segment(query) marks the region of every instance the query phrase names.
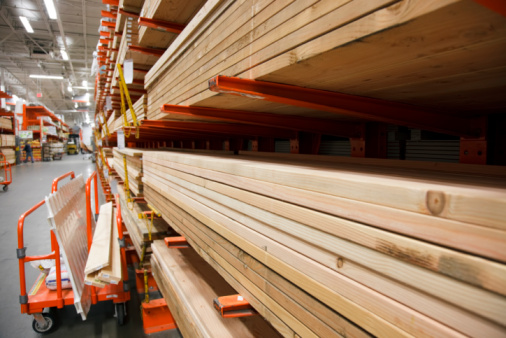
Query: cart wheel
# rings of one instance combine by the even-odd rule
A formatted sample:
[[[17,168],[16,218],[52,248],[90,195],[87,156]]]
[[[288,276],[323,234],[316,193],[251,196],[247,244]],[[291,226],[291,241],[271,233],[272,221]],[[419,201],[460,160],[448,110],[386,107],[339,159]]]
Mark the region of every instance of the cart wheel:
[[[56,321],[54,315],[51,313],[42,313],[47,325],[45,328],[41,328],[38,322],[34,319],[32,325],[33,330],[38,333],[45,334],[49,333],[55,329],[56,325]]]
[[[8,185],[4,185],[3,190],[6,191],[8,190]]]
[[[117,322],[120,326],[124,325],[125,321],[126,314],[125,311],[125,303],[116,303],[115,306],[116,314],[117,318]]]

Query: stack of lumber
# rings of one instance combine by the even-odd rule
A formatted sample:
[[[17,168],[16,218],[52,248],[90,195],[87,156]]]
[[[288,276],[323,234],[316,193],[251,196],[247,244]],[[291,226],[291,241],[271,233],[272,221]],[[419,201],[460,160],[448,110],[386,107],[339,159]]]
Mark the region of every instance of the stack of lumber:
[[[146,119],[147,100],[147,96],[146,94],[141,96],[138,100],[133,103],[133,109],[134,109],[137,120],[140,121]],[[132,114],[130,109],[129,108],[126,112],[128,122],[131,123],[133,122]],[[123,121],[123,118],[120,119]]]
[[[0,147],[14,147],[15,145],[15,137],[14,135],[4,134],[0,134]]]
[[[430,169],[381,164],[316,160],[303,157],[277,158],[247,155],[223,156],[175,152],[147,152],[143,157],[145,197],[192,246],[205,259],[277,329],[285,335],[318,336],[365,331],[376,336],[414,335],[419,336],[504,336],[506,332],[506,264],[505,246],[506,242],[506,182],[504,172],[483,170],[467,167],[438,165]]]
[[[125,173],[124,156],[126,157],[126,162],[127,166],[126,170],[128,173],[128,183],[130,191],[134,193],[137,196],[142,196],[143,192],[143,188],[142,177],[143,175],[142,158],[144,151],[139,149],[129,148],[119,149],[115,147],[113,150],[114,164],[113,166],[116,171],[123,181],[125,181],[126,177]]]
[[[16,157],[15,152],[13,149],[9,148],[0,148],[0,154],[1,152],[4,156],[6,161],[10,164],[14,164],[16,161]],[[0,160],[4,160],[3,158]]]
[[[187,24],[206,2],[206,0],[185,0],[181,1],[165,0],[145,0],[140,16],[145,18],[158,20],[171,23],[175,23],[183,25]],[[166,49],[176,38],[177,34],[172,32],[168,32],[162,29],[158,29],[144,26],[139,29],[139,45],[154,48],[162,48]]]
[[[155,217],[152,225],[150,219],[144,219],[140,217],[140,214],[150,210],[146,203],[128,202],[124,191],[121,187],[118,190],[119,199],[120,201],[122,218],[130,236],[133,245],[139,257],[144,257],[144,262],[149,262],[149,258],[152,252],[150,248],[152,241],[158,239],[162,239],[168,235],[169,225],[165,220]]]
[[[0,129],[5,129],[12,130],[13,128],[12,122],[12,118],[4,117],[0,117]]]
[[[192,249],[170,249],[165,246],[164,241],[155,241],[152,246],[154,254],[151,258],[153,274],[171,312],[175,319],[179,329],[184,337],[281,337],[261,316],[241,318],[222,318],[212,305],[212,300],[221,296],[233,295],[237,292],[207,263]]]
[[[299,108],[294,108],[259,100],[220,94],[208,90],[208,80],[217,75],[235,76],[243,78],[276,82],[439,108],[443,107],[479,111],[478,104],[497,110],[505,105],[502,96],[504,74],[496,72],[505,64],[498,58],[493,60],[487,56],[505,51],[506,20],[503,16],[475,2],[466,0],[360,1],[251,1],[216,1],[213,8],[208,2],[167,50],[146,76],[145,85],[148,92],[148,119],[158,119],[164,116],[160,111],[162,104],[178,104],[325,117],[339,119],[340,115]],[[484,57],[489,62],[479,64],[480,74],[473,68],[466,65]],[[482,35],[484,23],[497,28]],[[468,38],[462,38],[461,31],[469,32]],[[463,99],[462,91],[473,94]],[[458,86],[466,82],[469,86]]]
[[[110,283],[117,284],[122,280],[122,272],[120,246],[118,240],[118,228],[114,218],[115,210],[111,202],[101,205],[98,219],[93,237],[92,243],[84,271],[86,275],[84,280],[85,284],[103,288]]]
[[[103,147],[102,149],[105,157],[108,158],[113,158],[113,149],[109,147]]]

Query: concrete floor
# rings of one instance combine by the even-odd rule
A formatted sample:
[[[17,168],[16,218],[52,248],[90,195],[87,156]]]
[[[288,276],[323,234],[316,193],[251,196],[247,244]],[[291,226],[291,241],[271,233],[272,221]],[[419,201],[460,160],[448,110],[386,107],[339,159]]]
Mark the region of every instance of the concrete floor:
[[[13,181],[6,192],[0,189],[0,299],[2,303],[0,307],[0,337],[37,337],[41,336],[32,329],[32,316],[20,313],[19,296],[19,274],[18,261],[16,257],[17,239],[17,223],[20,216],[50,193],[53,179],[70,171],[74,171],[76,175],[82,174],[87,178],[96,167],[89,159],[85,159],[83,155],[64,156],[61,161],[27,163],[12,167]],[[44,336],[53,337],[146,337],[143,331],[139,309],[140,305],[138,294],[134,291],[127,306],[127,320],[124,326],[118,326],[114,314],[114,307],[112,302],[103,302],[93,305],[86,321],[82,321],[80,317],[76,312],[74,306],[67,306],[62,309],[57,310],[59,325],[57,330]],[[47,220],[47,208],[44,206],[26,218],[24,236],[28,255],[48,254],[50,250],[49,226]],[[37,270],[26,264],[27,279],[27,289],[29,291],[38,274]],[[149,337],[180,337],[178,330],[174,330],[150,335]],[[134,277],[130,276],[131,290],[136,290]],[[99,197],[100,204],[104,201],[102,193]],[[3,169],[0,169],[0,176],[4,176]]]

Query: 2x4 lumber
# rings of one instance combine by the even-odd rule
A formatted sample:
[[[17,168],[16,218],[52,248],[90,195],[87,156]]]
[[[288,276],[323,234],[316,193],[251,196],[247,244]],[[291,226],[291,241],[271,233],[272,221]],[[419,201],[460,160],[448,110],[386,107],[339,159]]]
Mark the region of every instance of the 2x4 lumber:
[[[92,244],[86,264],[84,272],[88,275],[110,265],[111,259],[111,235],[113,220],[113,209],[112,202],[101,204],[99,216],[93,238]]]
[[[234,1],[230,0],[208,0],[204,6],[199,11],[190,22],[183,31],[176,39],[158,61],[153,66],[146,76],[145,83],[146,89],[152,81],[156,80],[163,70],[166,69],[168,60],[175,52],[180,53],[191,45],[191,41],[187,40],[197,34],[197,36],[206,31],[207,27],[228,8],[228,6]]]
[[[164,206],[162,213],[163,217],[169,219],[171,223],[177,224],[178,229],[194,242],[193,247],[198,246],[207,253],[212,249],[223,257],[246,277],[250,279],[260,288],[293,315],[313,330],[317,335],[329,337],[338,335],[342,336],[365,337],[367,334],[295,286],[232,244],[222,237],[213,232],[203,224],[199,222],[190,215],[169,202],[156,200],[159,204]],[[150,189],[150,198],[156,198],[152,194]]]
[[[477,286],[505,295],[506,291],[506,268],[503,264],[469,255],[395,234],[362,224],[331,216],[302,207],[236,188],[167,168],[149,162],[147,171],[158,175],[173,183],[191,190],[203,196],[219,201],[224,205],[248,215],[254,215],[258,219],[267,224],[275,224],[284,218],[333,235],[393,257],[468,283]],[[445,262],[451,262],[463,268],[456,271],[454,266]]]
[[[211,54],[199,59],[195,66],[199,67],[197,72],[192,65],[187,65],[188,69],[177,65],[165,75],[172,77],[159,89],[163,94],[168,85],[174,94],[170,96],[163,96],[163,102],[154,101],[155,95],[149,99],[155,107],[165,103],[186,104],[186,100],[198,93],[207,90],[207,81],[212,77],[218,74],[233,75],[255,65],[251,60],[265,60],[276,55],[295,42],[300,43],[308,40],[328,30],[332,27],[338,27],[350,22],[366,13],[371,12],[394,2],[385,0],[380,2],[366,2],[362,4],[346,1],[321,1],[313,5],[307,1],[298,1],[283,9],[286,4],[275,2],[272,9],[260,12],[255,18],[253,25],[246,22],[241,28],[237,27],[229,39],[224,39],[226,35],[219,37],[210,36],[204,41],[198,41],[204,45],[211,44],[215,48],[207,47]],[[249,45],[245,45],[240,37],[245,34]],[[232,22],[227,26],[236,24],[233,16]],[[282,40],[285,44],[281,45],[277,42]],[[177,82],[173,82],[174,77],[179,78]],[[340,16],[332,18],[332,13]],[[321,20],[325,21],[320,24]],[[190,53],[187,57],[191,57]]]
[[[448,281],[448,278],[390,259],[381,260],[381,254],[377,255],[360,246],[356,246],[348,250],[349,245],[346,241],[325,245],[319,245],[321,237],[332,238],[319,233],[311,234],[308,228],[298,226],[295,222],[287,223],[285,229],[280,221],[273,219],[264,223],[256,222],[244,215],[253,215],[239,207],[237,212],[232,208],[236,206],[228,200],[220,200],[219,204],[171,184],[165,186],[158,180],[158,186],[177,191],[217,212],[232,219],[241,220],[247,227],[283,244],[287,247],[304,255],[351,279],[370,287],[428,316],[433,316],[459,330],[465,329],[485,331],[489,332],[500,331],[497,326],[476,316],[471,316],[465,311],[433,298],[428,300],[425,292],[434,286],[426,285],[435,282],[436,287],[442,283],[441,289],[452,292],[454,286],[457,291],[464,290],[467,298],[459,296],[464,292],[455,292],[447,298],[468,310],[472,309],[480,315],[493,316],[496,321],[500,321],[501,296],[496,295],[487,297],[487,293],[467,286],[457,282]],[[425,326],[439,327],[422,315],[417,315],[420,321],[425,322]],[[360,268],[363,266],[376,271],[379,266],[383,267],[375,274],[366,269]],[[394,281],[383,278],[382,274],[392,277]],[[410,285],[416,289],[406,288],[402,282]],[[434,292],[439,296],[444,296],[446,292]],[[312,240],[310,246],[305,242],[308,238]],[[336,263],[339,259],[343,262],[341,267]],[[346,293],[346,287],[341,286],[341,290]],[[412,274],[418,277],[411,279]],[[398,284],[395,280],[402,281]],[[417,287],[423,290],[417,291]],[[484,295],[487,299],[481,299]]]
[[[400,316],[412,311],[394,311],[395,307],[401,305],[351,280],[344,278],[337,273],[320,269],[321,265],[306,257],[282,246],[278,243],[248,228],[244,227],[239,223],[226,217],[173,190],[168,194],[163,192],[154,185],[150,184],[150,186],[180,208],[188,211],[198,220],[242,249],[275,271],[291,281],[338,312],[374,335],[398,337],[407,335],[404,330],[391,323],[399,321],[409,329],[421,324],[414,317],[415,312],[409,313],[409,319],[402,320]],[[353,301],[341,294],[343,288],[356,290],[348,296],[353,296]],[[426,325],[422,325],[424,332],[432,329]],[[322,280],[316,280],[322,273],[326,276]],[[379,316],[375,313],[388,317],[390,322]],[[357,300],[363,304],[356,304]],[[370,311],[374,308],[378,311]]]
[[[281,166],[273,163],[235,158],[212,157],[212,159],[197,155],[153,152],[145,155],[144,159],[149,157],[148,161],[167,160],[178,163],[221,172],[301,189],[374,204],[379,203],[384,206],[486,226],[506,231],[506,217],[506,193],[504,189],[487,187],[475,187],[466,185],[456,186],[445,186],[442,192],[440,182],[412,181],[400,181],[398,177],[392,177],[388,175],[364,175],[357,173],[335,170],[322,170],[315,168],[290,165]],[[363,190],[364,185],[368,187],[367,194]],[[385,189],[389,189],[389,194],[385,196]],[[498,181],[499,186],[504,185]]]
[[[178,307],[182,308],[182,312],[186,312],[187,320],[191,325],[186,329],[192,333],[191,337],[209,337],[213,336],[226,337],[260,337],[276,335],[275,331],[260,317],[251,317],[239,319],[222,318],[212,305],[212,299],[225,294],[234,293],[234,289],[208,264],[192,249],[186,249],[180,250],[167,248],[163,241],[155,241],[152,246],[156,260],[153,265],[159,273],[163,273],[164,277],[171,285],[169,295],[164,295],[168,300],[168,305],[171,299],[175,301]],[[176,314],[176,321],[181,317]]]

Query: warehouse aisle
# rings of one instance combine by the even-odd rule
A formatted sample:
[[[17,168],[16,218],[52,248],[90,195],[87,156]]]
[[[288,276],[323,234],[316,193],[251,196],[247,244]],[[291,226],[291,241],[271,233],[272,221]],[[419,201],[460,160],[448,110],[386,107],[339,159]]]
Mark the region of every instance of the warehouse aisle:
[[[21,214],[43,199],[50,192],[53,179],[69,171],[74,171],[76,175],[83,174],[86,178],[92,173],[95,167],[89,159],[84,159],[83,155],[65,156],[60,161],[28,163],[12,167],[13,181],[6,193],[0,189],[0,263],[0,298],[2,302],[0,309],[0,337],[38,337],[37,333],[32,330],[32,317],[25,314],[20,314],[19,297],[19,283],[18,262],[16,258],[17,236],[17,221]],[[105,302],[92,306],[87,322],[83,322],[77,314],[73,306],[69,306],[57,311],[60,322],[59,329],[47,336],[53,337],[102,337],[143,337],[142,323],[139,312],[139,303],[137,295],[132,295],[132,299],[127,308],[128,319],[126,324],[121,327],[117,326],[112,303]],[[27,255],[46,254],[50,252],[49,227],[47,221],[47,209],[43,207],[27,218],[25,224],[25,244],[27,248]],[[38,274],[37,270],[27,265],[27,289],[30,289]],[[170,335],[166,333],[164,335],[156,334],[157,337]],[[103,196],[100,196],[100,203],[103,203]],[[135,281],[132,276],[130,280]]]

